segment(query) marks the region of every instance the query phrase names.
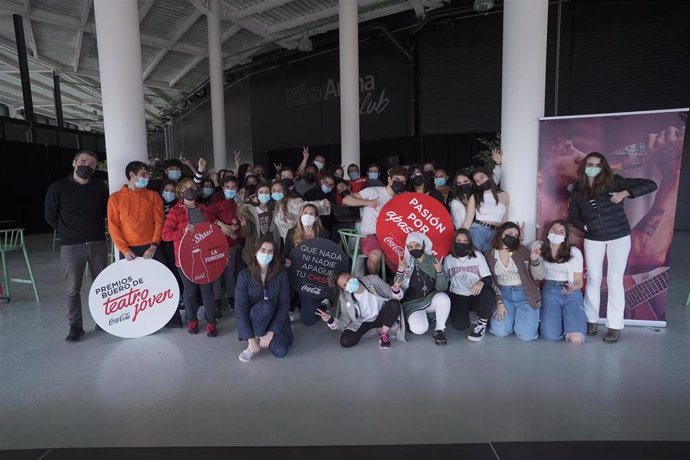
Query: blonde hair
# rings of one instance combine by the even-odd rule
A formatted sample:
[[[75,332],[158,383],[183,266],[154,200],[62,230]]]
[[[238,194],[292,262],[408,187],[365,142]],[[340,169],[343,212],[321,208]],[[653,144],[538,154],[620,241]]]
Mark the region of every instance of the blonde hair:
[[[305,230],[303,225],[301,221],[301,217],[304,213],[305,209],[309,207],[315,210],[316,215],[316,219],[312,227],[313,233],[315,238],[318,238],[320,233],[322,232],[322,228],[319,217],[319,212],[316,206],[312,204],[305,204],[302,208],[297,219],[294,229],[293,242],[296,247],[299,244],[304,240]]]
[[[190,183],[194,184],[194,180],[191,178],[182,178],[177,184],[175,190],[176,195],[179,199],[183,199],[182,196],[182,190]]]

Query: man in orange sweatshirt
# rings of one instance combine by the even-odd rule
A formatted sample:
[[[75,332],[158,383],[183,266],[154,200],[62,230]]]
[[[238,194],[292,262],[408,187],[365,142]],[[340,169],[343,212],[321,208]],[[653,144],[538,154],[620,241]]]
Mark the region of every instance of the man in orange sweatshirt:
[[[126,167],[125,172],[128,182],[121,190],[112,194],[108,202],[108,229],[113,241],[120,252],[120,256],[130,261],[140,256],[149,259],[153,258],[164,264],[162,251],[158,251],[164,220],[164,209],[162,200],[158,192],[146,189],[149,179],[149,169],[145,163],[138,161],[132,161]]]

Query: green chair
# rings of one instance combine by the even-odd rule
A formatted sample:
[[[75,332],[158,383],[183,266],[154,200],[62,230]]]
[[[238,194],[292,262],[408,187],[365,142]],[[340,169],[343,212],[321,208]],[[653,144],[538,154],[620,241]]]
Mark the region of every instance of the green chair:
[[[16,229],[0,230],[0,253],[2,264],[3,277],[2,278],[5,289],[5,295],[10,299],[10,282],[29,284],[33,286],[36,301],[40,302],[39,296],[35,280],[25,244],[23,228]],[[12,278],[9,275],[6,258],[7,252],[22,250],[26,264],[28,268],[30,279]]]
[[[690,292],[689,290],[688,296],[686,300],[685,306],[690,306]]]
[[[367,259],[366,255],[360,252],[360,240],[366,237],[366,235],[361,234],[352,229],[340,229],[339,232],[341,236],[341,242],[344,250],[352,262],[350,273],[354,274],[356,265],[359,259]],[[381,264],[381,273],[382,279],[386,280],[386,268],[385,257],[382,255]]]

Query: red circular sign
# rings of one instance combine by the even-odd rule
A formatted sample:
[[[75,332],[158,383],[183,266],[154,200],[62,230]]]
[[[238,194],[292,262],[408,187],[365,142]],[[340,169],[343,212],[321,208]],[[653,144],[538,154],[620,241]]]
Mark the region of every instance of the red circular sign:
[[[448,211],[437,199],[421,193],[404,193],[395,197],[385,204],[381,211],[377,220],[376,231],[377,239],[386,256],[389,260],[398,261],[400,256],[404,254],[405,243],[408,233],[419,232],[428,236],[433,243],[433,253],[437,258],[449,254],[452,243],[452,236],[455,230],[452,219]]]
[[[181,269],[187,278],[197,284],[208,284],[220,277],[226,267],[229,255],[229,249],[227,239],[218,226],[207,222],[203,222],[195,225],[194,231],[185,233],[180,242],[178,252]]]

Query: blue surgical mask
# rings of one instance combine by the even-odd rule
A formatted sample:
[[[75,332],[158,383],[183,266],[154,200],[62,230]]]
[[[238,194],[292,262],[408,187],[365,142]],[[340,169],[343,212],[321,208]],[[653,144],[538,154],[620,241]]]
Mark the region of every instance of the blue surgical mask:
[[[257,195],[258,199],[261,204],[266,204],[270,201],[271,197],[269,194],[265,193],[262,193]]]
[[[137,188],[146,188],[148,184],[149,180],[148,178],[139,177],[135,182],[136,189]]]
[[[209,197],[213,194],[214,190],[214,188],[208,187],[204,187],[202,190],[202,195],[204,198],[208,198]]]
[[[368,172],[367,175],[370,180],[378,180],[379,176],[379,173],[377,172]]]
[[[175,200],[176,197],[175,192],[169,191],[164,191],[163,193],[162,191],[162,196],[163,200],[167,203],[169,203]]]
[[[260,265],[264,266],[268,265],[271,262],[273,258],[273,254],[263,253],[259,252],[255,255],[257,260]]]
[[[446,184],[447,179],[445,178],[434,178],[434,184],[436,187],[440,187]]]
[[[281,192],[276,192],[271,194],[271,198],[275,201],[280,201],[284,199],[284,194]]]
[[[350,180],[358,180],[360,177],[360,173],[358,172],[353,172],[355,171],[348,173]]]
[[[330,193],[332,191],[332,187],[329,187],[322,183],[321,188],[324,194],[325,193]]]
[[[597,166],[590,166],[585,168],[585,173],[588,177],[593,178],[597,176],[601,173],[601,167]]]
[[[353,277],[347,282],[345,289],[347,292],[351,294],[356,292],[359,288],[359,281],[357,278]]]
[[[234,199],[237,193],[237,191],[235,190],[223,190],[224,195],[226,199]]]
[[[167,172],[167,175],[170,180],[178,181],[181,177],[182,176],[182,172],[179,170],[171,170]]]

